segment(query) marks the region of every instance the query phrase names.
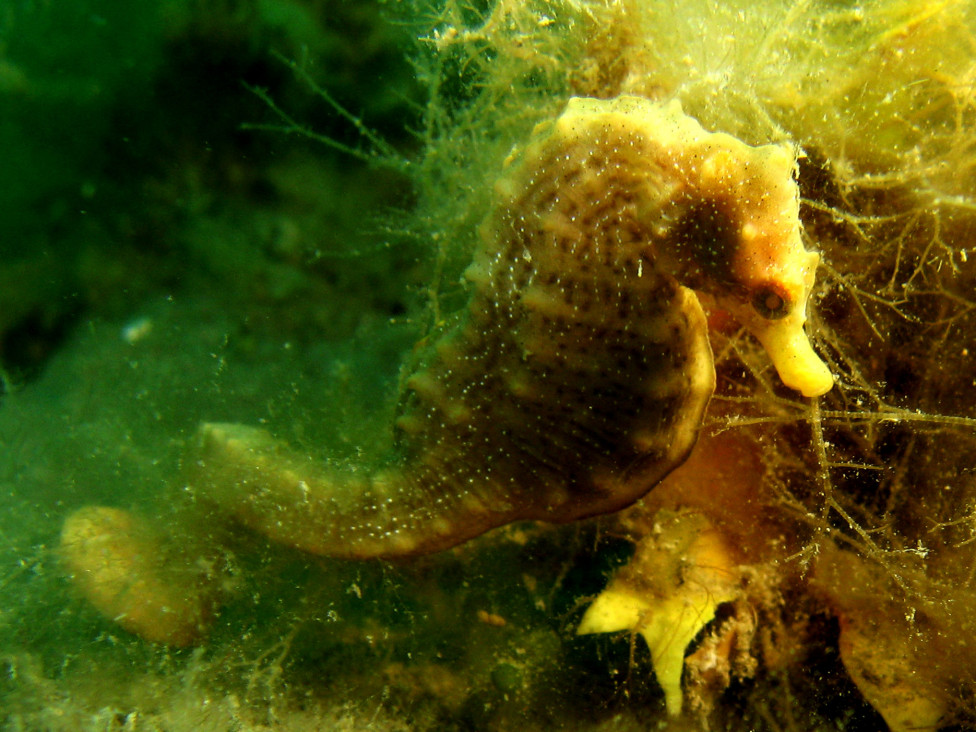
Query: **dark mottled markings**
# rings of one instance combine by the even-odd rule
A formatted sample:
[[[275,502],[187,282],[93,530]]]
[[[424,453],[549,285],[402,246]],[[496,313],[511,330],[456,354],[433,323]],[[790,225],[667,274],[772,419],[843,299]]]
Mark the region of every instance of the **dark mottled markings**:
[[[638,221],[635,211],[655,207],[647,198],[647,180],[661,172],[635,170],[635,149],[595,126],[573,142],[556,133],[527,157],[510,176],[516,196],[496,212],[492,226],[495,238],[484,245],[491,274],[476,285],[469,322],[459,325],[453,337],[468,357],[445,364],[432,355],[424,367],[451,399],[407,391],[400,406],[404,414],[423,414],[428,426],[421,434],[400,436],[406,453],[437,452],[414,477],[419,489],[456,491],[459,481],[487,503],[502,503],[521,516],[565,520],[595,512],[614,500],[598,482],[609,475],[630,475],[635,484],[617,500],[622,505],[636,499],[683,457],[689,443],[669,452],[672,441],[689,441],[696,431],[685,429],[684,419],[699,419],[706,385],[690,383],[683,371],[691,351],[702,348],[700,326],[675,315],[677,285],[654,269],[654,221]],[[452,423],[448,415],[459,410],[471,416],[462,426]]]

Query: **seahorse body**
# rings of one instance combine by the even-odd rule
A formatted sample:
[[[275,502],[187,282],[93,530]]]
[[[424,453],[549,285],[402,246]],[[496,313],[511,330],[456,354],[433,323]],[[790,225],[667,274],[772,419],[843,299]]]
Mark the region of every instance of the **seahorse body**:
[[[785,383],[809,396],[829,391],[833,380],[803,334],[806,304],[819,257],[801,246],[793,152],[784,146],[750,147],[728,135],[706,132],[674,102],[664,105],[632,96],[613,100],[573,99],[558,120],[541,125],[496,187],[496,206],[480,232],[481,242],[466,275],[472,291],[467,309],[421,356],[400,397],[395,450],[377,470],[353,472],[298,454],[258,428],[228,424],[204,423],[183,465],[186,484],[272,539],[320,554],[357,558],[425,553],[450,547],[500,525],[524,519],[564,522],[617,510],[637,500],[686,458],[696,439],[715,379],[703,310],[690,287],[710,293],[760,339]]]

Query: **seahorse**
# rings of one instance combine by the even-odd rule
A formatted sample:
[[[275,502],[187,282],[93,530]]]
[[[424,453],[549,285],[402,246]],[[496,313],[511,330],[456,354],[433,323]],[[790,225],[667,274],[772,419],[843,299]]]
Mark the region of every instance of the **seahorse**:
[[[494,208],[480,229],[476,252],[465,274],[471,293],[465,310],[420,355],[399,396],[393,449],[375,468],[353,468],[302,454],[260,428],[226,423],[202,423],[183,460],[182,477],[189,489],[271,539],[317,554],[350,558],[405,556],[439,551],[516,520],[568,522],[621,509],[637,501],[685,459],[696,441],[716,379],[706,320],[696,292],[707,294],[760,341],[784,384],[810,398],[830,391],[834,378],[805,335],[806,309],[820,257],[802,244],[795,151],[785,144],[752,147],[727,134],[707,131],[678,104],[624,96],[609,100],[573,97],[559,117],[539,125],[496,183]]]

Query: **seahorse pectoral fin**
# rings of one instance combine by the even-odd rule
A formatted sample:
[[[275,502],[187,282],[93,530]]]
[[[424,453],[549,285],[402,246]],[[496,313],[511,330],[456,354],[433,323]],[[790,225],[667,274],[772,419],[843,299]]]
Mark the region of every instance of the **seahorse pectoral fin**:
[[[814,397],[824,395],[833,387],[834,379],[828,367],[814,350],[803,328],[802,319],[791,317],[780,320],[767,322],[759,326],[753,326],[752,331],[762,344],[784,384],[798,391],[806,397]]]

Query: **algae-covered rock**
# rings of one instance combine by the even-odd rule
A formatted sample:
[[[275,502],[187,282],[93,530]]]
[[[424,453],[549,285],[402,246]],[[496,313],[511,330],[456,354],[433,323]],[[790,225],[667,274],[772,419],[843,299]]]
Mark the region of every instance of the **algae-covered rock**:
[[[205,567],[180,564],[181,557],[143,520],[127,512],[106,507],[92,507],[81,509],[68,517],[62,530],[59,550],[75,585],[99,612],[128,630],[149,641],[183,647],[199,641],[208,631],[215,610],[217,577],[206,572]]]

